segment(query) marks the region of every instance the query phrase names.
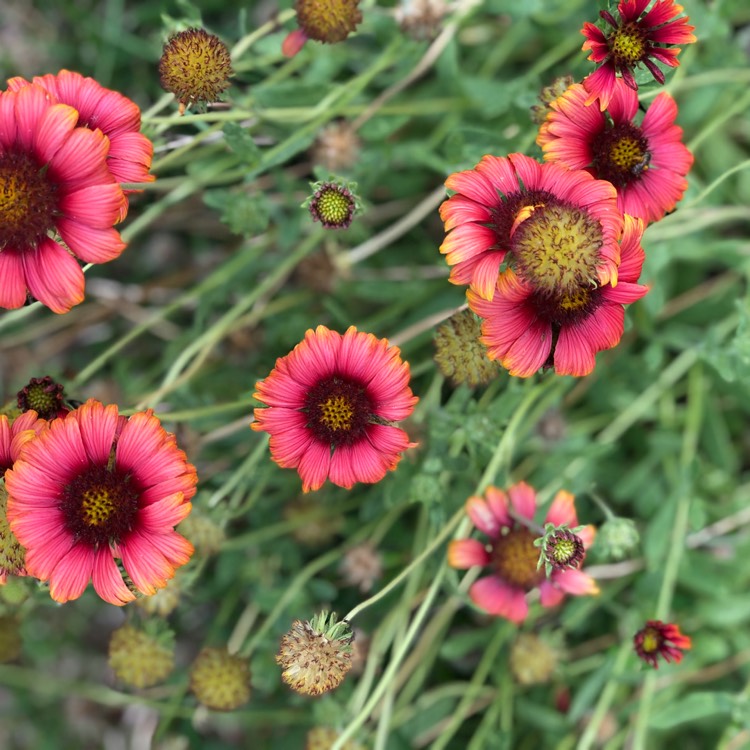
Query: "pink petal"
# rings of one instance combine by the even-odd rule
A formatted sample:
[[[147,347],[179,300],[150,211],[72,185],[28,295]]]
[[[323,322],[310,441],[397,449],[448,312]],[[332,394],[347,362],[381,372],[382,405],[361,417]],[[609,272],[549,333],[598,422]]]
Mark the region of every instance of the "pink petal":
[[[478,580],[471,587],[469,593],[471,599],[476,605],[490,614],[503,617],[517,624],[523,623],[528,613],[528,605],[524,591],[515,587],[508,585],[496,576],[490,576]]]
[[[491,213],[486,206],[460,194],[456,194],[441,204],[439,211],[445,230],[448,231],[462,224],[470,222],[488,222],[491,218]]]
[[[87,263],[106,263],[118,257],[126,246],[118,232],[113,228],[95,229],[64,217],[58,217],[57,222],[57,228],[63,240],[70,249],[78,258]]]
[[[81,268],[74,258],[56,242],[45,236],[36,248],[25,250],[23,260],[28,288],[34,297],[56,313],[65,313],[84,300],[84,278]]]
[[[473,260],[489,250],[494,246],[497,240],[496,233],[491,228],[475,223],[467,223],[458,226],[448,234],[439,249],[441,253],[446,255],[446,262],[451,265],[469,260]]]
[[[71,418],[77,420],[84,449],[91,463],[97,466],[106,466],[112,449],[118,420],[118,409],[116,405],[105,406],[99,402],[91,399],[72,413]]]
[[[476,264],[472,276],[471,285],[481,296],[490,301],[493,299],[498,279],[500,266],[505,258],[506,251],[496,251],[494,252],[487,252]]]
[[[189,502],[185,502],[183,492],[177,492],[162,499],[140,508],[138,512],[138,522],[144,531],[152,533],[165,533],[180,523],[190,513],[192,506]]]
[[[484,566],[490,563],[490,556],[485,547],[482,543],[475,539],[453,540],[448,547],[447,557],[449,565],[454,568],[465,570],[475,566]]]
[[[535,514],[536,508],[536,494],[534,489],[525,482],[521,482],[512,486],[508,489],[508,493],[512,507],[517,514],[532,521]]]
[[[476,171],[485,176],[496,191],[505,195],[517,193],[521,191],[521,187],[517,173],[513,163],[509,158],[485,155],[477,166]],[[494,202],[497,203],[497,196]]]
[[[561,489],[555,496],[545,518],[545,523],[551,523],[557,526],[567,525],[569,527],[574,527],[578,525],[577,515],[575,507],[574,496],[570,493]]]
[[[137,589],[148,596],[154,594],[157,588],[163,588],[168,580],[174,575],[174,568],[156,546],[151,541],[152,535],[146,535],[136,531],[129,534],[127,540],[119,545],[119,552],[124,567]]]
[[[329,446],[313,440],[301,457],[297,469],[303,483],[303,492],[319,489],[328,477],[331,463],[331,450]],[[340,463],[339,468],[345,468]]]
[[[121,207],[125,199],[120,186],[115,183],[90,185],[62,196],[60,200],[60,208],[68,218],[94,228],[104,229],[113,226],[117,221]]]
[[[554,365],[556,374],[582,377],[591,373],[595,366],[595,348],[589,339],[584,334],[579,324],[563,326],[560,331],[554,353]]]
[[[467,514],[476,528],[492,539],[498,538],[502,525],[503,525],[484,499],[472,495],[466,502],[465,507]]]
[[[302,28],[298,28],[288,34],[282,43],[282,54],[286,57],[293,57],[301,50],[308,39],[309,38]]]
[[[564,592],[573,595],[594,595],[599,593],[599,590],[594,579],[590,576],[577,569],[554,570],[551,577],[552,582]]]
[[[499,523],[501,527],[511,528],[514,524],[509,512],[510,507],[509,498],[505,492],[493,486],[489,486],[485,492],[485,496],[488,507]]]
[[[91,580],[95,556],[94,549],[86,545],[77,543],[70,550],[56,565],[49,578],[51,599],[61,603],[79,598],[82,594]]]
[[[130,591],[124,582],[111,551],[108,547],[102,546],[95,554],[92,573],[93,586],[98,595],[105,601],[117,606],[121,606],[135,599],[135,595]]]
[[[565,594],[562,590],[558,589],[554,585],[549,579],[545,579],[539,586],[540,596],[540,602],[542,606],[547,608],[554,607],[560,604],[564,598]]]
[[[23,261],[23,252],[6,247],[0,250],[0,307],[7,309],[15,309],[23,306],[26,300],[26,288],[25,273]]]
[[[445,184],[446,187],[475,201],[489,207],[495,206],[499,201],[499,197],[497,192],[491,182],[484,176],[475,170],[468,170],[460,172],[453,173],[446,179]]]

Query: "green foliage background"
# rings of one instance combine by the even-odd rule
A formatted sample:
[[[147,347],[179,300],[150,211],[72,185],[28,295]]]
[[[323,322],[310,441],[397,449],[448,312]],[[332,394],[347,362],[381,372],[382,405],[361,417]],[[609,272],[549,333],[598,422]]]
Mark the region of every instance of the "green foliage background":
[[[134,693],[117,684],[105,664],[109,634],[126,619],[143,615],[102,604],[91,591],[75,603],[58,606],[26,580],[0,592],[4,610],[22,616],[23,653],[16,663],[0,666],[0,747],[39,749],[121,747],[139,731],[154,734],[154,747],[300,749],[311,725],[348,726],[381,680],[388,686],[356,735],[367,747],[400,748],[740,748],[750,744],[749,682],[750,360],[748,317],[750,166],[750,7],[742,0],[684,2],[700,42],[685,49],[668,81],[695,162],[688,191],[677,211],[646,231],[644,279],[652,291],[628,310],[623,343],[598,357],[597,370],[584,380],[543,375],[524,382],[503,374],[477,394],[445,384],[431,361],[434,323],[464,302],[464,289],[450,285],[438,248],[444,235],[437,211],[446,175],[473,166],[483,154],[519,151],[541,158],[528,112],[541,88],[557,75],[590,73],[578,29],[606,5],[567,0],[458,2],[443,49],[432,60],[429,41],[414,41],[398,30],[391,2],[362,2],[364,20],[355,36],[334,47],[310,43],[291,61],[279,53],[292,16],[278,29],[262,26],[292,3],[156,2],[64,0],[54,3],[3,2],[0,67],[3,78],[74,69],[132,97],[146,112],[144,130],[156,143],[156,184],[133,200],[125,231],[131,245],[119,260],[87,271],[87,301],[63,317],[37,307],[0,315],[0,393],[8,400],[30,377],[50,374],[65,382],[71,398],[95,397],[130,410],[153,407],[197,466],[201,480],[194,508],[225,529],[221,552],[190,563],[181,604],[167,621],[176,638],[178,667],[165,686]],[[507,664],[515,629],[472,610],[455,571],[445,571],[444,545],[414,568],[403,584],[357,616],[354,623],[372,638],[370,670],[320,700],[302,699],[283,687],[273,656],[291,621],[330,607],[343,614],[364,597],[343,583],[337,566],[352,543],[373,540],[383,557],[382,588],[426,548],[475,489],[491,461],[498,487],[523,479],[538,487],[545,502],[562,487],[576,493],[580,519],[598,524],[605,520],[594,494],[619,515],[636,520],[642,544],[616,566],[595,546],[588,562],[600,572],[600,596],[568,601],[555,612],[536,609],[524,629],[555,643],[561,657],[550,683],[527,688],[515,682]],[[300,493],[299,477],[272,464],[263,437],[249,430],[253,385],[314,326],[321,323],[341,331],[350,325],[400,342],[421,401],[408,428],[420,443],[382,483],[346,491],[329,486],[311,496],[306,517],[284,514]],[[225,109],[181,118],[158,85],[157,62],[168,31],[199,19],[231,47],[245,39]],[[408,82],[362,124],[360,157],[342,175],[357,182],[366,210],[345,233],[324,233],[301,208],[315,165],[310,149],[325,123],[357,119],[398,82]],[[186,693],[188,664],[203,645],[224,645],[232,637],[251,658],[253,696],[248,706],[226,715],[207,713]],[[651,672],[632,654],[631,635],[661,608],[694,642],[682,665]],[[303,545],[294,533],[314,520],[335,532],[323,546]],[[311,285],[310,256],[328,285],[325,294]],[[386,671],[403,645],[405,660],[393,676]],[[406,217],[413,219],[405,230],[383,235]],[[644,81],[645,103],[659,92]],[[415,624],[421,602],[435,597]],[[550,435],[550,409],[559,431]]]

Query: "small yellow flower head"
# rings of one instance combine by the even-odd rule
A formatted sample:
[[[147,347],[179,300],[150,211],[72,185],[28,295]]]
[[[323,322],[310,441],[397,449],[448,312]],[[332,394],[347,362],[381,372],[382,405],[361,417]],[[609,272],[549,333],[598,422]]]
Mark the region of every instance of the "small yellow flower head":
[[[337,122],[332,122],[322,129],[318,135],[312,154],[314,162],[327,170],[335,172],[351,168],[357,161],[361,146],[361,140],[349,122],[342,120]]]
[[[298,29],[290,33],[282,44],[282,51],[285,56],[292,57],[302,48],[307,40],[311,39],[325,43],[336,43],[345,40],[349,34],[355,30],[357,26],[362,20],[362,14],[358,7],[360,0],[296,0],[295,5],[297,16]]]
[[[22,643],[20,632],[20,622],[16,617],[6,615],[0,617],[0,663],[5,663],[13,661],[19,657],[21,653]]]
[[[229,78],[233,73],[230,54],[225,44],[216,36],[198,28],[190,28],[171,37],[165,46],[159,64],[161,87],[174,94],[180,105],[181,114],[191,104],[202,104],[216,101],[219,95],[229,87]]]
[[[295,620],[290,631],[282,637],[280,651],[276,656],[276,662],[283,668],[282,679],[296,692],[307,695],[316,696],[331,691],[339,686],[352,665],[352,646],[353,634],[348,623],[336,621],[336,614],[324,612],[315,616],[311,622]]]
[[[7,519],[7,493],[1,479],[0,481],[0,585],[5,583],[8,575],[25,576],[25,551],[10,528]]]
[[[463,384],[473,388],[486,384],[500,373],[500,368],[497,362],[490,360],[487,356],[487,349],[479,340],[481,333],[481,322],[470,310],[463,310],[455,314],[436,329],[435,340],[435,361],[441,373],[456,386]]]
[[[212,519],[193,510],[177,527],[177,531],[193,544],[196,556],[208,557],[218,552],[225,538],[225,532]]]
[[[556,669],[558,662],[558,652],[547,643],[534,634],[526,633],[520,633],[511,647],[510,658],[510,667],[515,678],[521,685],[529,685],[547,683]]]
[[[355,214],[359,207],[358,197],[353,191],[356,186],[355,182],[350,185],[331,181],[317,182],[312,185],[314,192],[302,206],[308,208],[314,221],[320,221],[323,226],[328,229],[344,229],[349,227]]]
[[[17,403],[19,408],[23,413],[34,409],[40,418],[49,420],[59,416],[64,416],[69,410],[65,405],[64,388],[62,384],[56,383],[49,375],[41,378],[32,378],[28,384],[17,393]]]
[[[109,644],[109,664],[118,679],[125,684],[140,689],[162,683],[174,669],[174,645],[171,638],[171,634],[167,633],[157,636],[137,629],[127,623],[113,632]]]
[[[566,75],[555,79],[551,84],[543,88],[538,98],[542,104],[531,106],[531,119],[535,124],[540,125],[546,120],[547,116],[552,110],[551,103],[557,100],[575,81],[572,76]]]
[[[333,729],[328,727],[315,727],[308,732],[306,739],[305,750],[331,750],[340,733]],[[364,750],[363,746],[351,740],[349,740],[342,745],[342,750]]]
[[[382,577],[382,557],[376,548],[369,541],[348,549],[342,559],[339,569],[346,585],[358,587],[361,592],[366,593],[372,589],[376,581]]]
[[[141,596],[135,600],[135,604],[149,614],[161,617],[166,617],[174,611],[180,602],[181,588],[177,578],[173,578],[167,582],[165,587],[157,590],[155,594],[147,596]]]
[[[237,655],[229,654],[225,648],[204,648],[194,661],[190,671],[190,688],[200,703],[212,709],[220,711],[230,711],[236,709],[249,701],[251,692],[249,664],[247,660]]]

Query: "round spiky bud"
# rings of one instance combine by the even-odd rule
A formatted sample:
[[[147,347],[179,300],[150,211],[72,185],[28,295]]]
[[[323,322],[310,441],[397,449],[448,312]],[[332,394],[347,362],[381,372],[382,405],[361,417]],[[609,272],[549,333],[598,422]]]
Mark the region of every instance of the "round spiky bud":
[[[20,621],[14,616],[4,615],[0,617],[0,663],[12,662],[20,656],[22,647],[22,641],[20,631]]]
[[[308,208],[314,221],[319,221],[326,229],[344,229],[349,227],[355,214],[360,207],[358,198],[353,191],[356,187],[356,183],[345,184],[334,181],[320,181],[312,184],[313,193],[302,206]]]
[[[576,535],[569,530],[557,529],[547,537],[544,547],[544,553],[546,561],[554,569],[577,568],[585,557],[585,551],[583,541]]]
[[[605,559],[620,560],[632,554],[640,543],[640,537],[636,525],[631,519],[616,516],[612,516],[601,525],[598,532],[597,543],[599,550],[599,555]]]
[[[486,384],[499,374],[500,368],[497,362],[490,360],[487,356],[487,349],[479,340],[481,333],[481,322],[470,310],[464,310],[456,313],[437,328],[435,336],[435,361],[441,373],[456,386],[463,384],[473,388]]]
[[[558,652],[536,635],[529,633],[520,633],[513,643],[510,654],[510,667],[515,678],[520,684],[528,685],[548,683],[558,664]]]
[[[339,686],[352,665],[352,641],[354,636],[348,623],[343,621],[337,621],[335,613],[322,612],[310,621],[295,620],[289,632],[282,637],[280,651],[276,656],[276,662],[283,668],[282,679],[294,690],[302,694],[316,696],[331,691]]]
[[[225,44],[216,36],[198,28],[190,28],[171,37],[165,46],[159,62],[159,70],[161,85],[165,90],[174,94],[179,103],[179,108],[182,114],[190,104],[202,104],[216,101],[219,95],[229,87],[229,78],[233,73],[230,54]]]
[[[177,531],[192,543],[195,549],[195,555],[205,557],[215,554],[220,550],[225,538],[225,532],[210,518],[194,510],[177,526]]]
[[[348,121],[343,120],[329,124],[320,131],[313,149],[313,160],[327,170],[334,172],[351,168],[357,161],[361,145],[361,141],[356,132]]]
[[[531,107],[531,120],[539,126],[545,121],[547,116],[552,110],[551,103],[558,99],[575,81],[572,76],[566,75],[555,79],[551,84],[543,88],[538,97],[541,103]]]
[[[237,655],[229,654],[225,648],[204,648],[196,658],[190,670],[190,688],[200,703],[212,709],[220,711],[231,711],[249,702],[251,692],[249,664],[247,660]]]
[[[19,576],[25,576],[25,549],[18,541],[7,521],[7,492],[3,483],[0,479],[0,585],[5,583],[8,575]]]
[[[37,412],[39,418],[50,420],[67,414],[69,410],[65,404],[64,391],[63,385],[56,382],[48,375],[41,378],[33,378],[17,393],[17,405],[22,412],[33,410]]]
[[[308,732],[306,739],[305,750],[330,750],[340,735],[338,731],[329,727],[315,727]],[[363,746],[352,740],[348,740],[341,746],[341,750],[364,750]]]
[[[109,645],[109,664],[118,679],[127,685],[140,689],[162,683],[174,669],[174,646],[171,633],[166,632],[156,635],[138,629],[127,623],[112,633]]]
[[[339,569],[346,585],[358,587],[361,592],[365,593],[371,590],[375,582],[382,577],[382,557],[375,547],[369,541],[348,549],[344,554]]]

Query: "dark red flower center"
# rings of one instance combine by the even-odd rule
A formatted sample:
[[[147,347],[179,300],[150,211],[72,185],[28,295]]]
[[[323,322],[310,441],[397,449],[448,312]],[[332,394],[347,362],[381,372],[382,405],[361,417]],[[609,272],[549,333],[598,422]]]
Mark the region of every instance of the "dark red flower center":
[[[52,380],[49,375],[42,378],[33,378],[17,395],[18,407],[24,412],[31,410],[35,410],[40,418],[47,419],[57,417],[60,411],[65,409],[63,393],[64,387]]]
[[[491,564],[502,579],[509,584],[527,591],[531,590],[540,584],[544,578],[544,571],[538,569],[539,549],[533,545],[536,537],[532,532],[525,528],[513,528],[498,539],[493,548]]]
[[[77,476],[64,487],[62,502],[59,506],[63,513],[66,526],[77,541],[93,547],[120,541],[133,527],[139,506],[140,488],[131,476],[104,466],[92,466]]]
[[[619,189],[640,179],[642,174],[648,170],[651,157],[648,140],[644,136],[640,128],[628,122],[605,129],[594,138],[591,146],[593,154],[593,166],[599,179],[607,180]]]
[[[608,38],[608,43],[616,67],[632,67],[646,57],[647,47],[647,33],[635,21],[616,28]]]
[[[307,395],[305,410],[308,416],[308,427],[319,442],[335,446],[353,444],[362,438],[368,424],[372,422],[373,408],[366,388],[361,382],[335,375],[320,381]]]
[[[511,241],[514,269],[519,276],[532,285],[540,295],[577,298],[581,291],[597,284],[597,267],[600,257],[599,252],[604,240],[600,222],[592,218],[585,210],[552,199],[544,202],[528,205],[519,212],[519,217],[529,214],[517,227]]]
[[[54,226],[54,217],[57,211],[56,187],[47,177],[46,168],[42,167],[27,153],[7,152],[0,156],[0,249],[9,248],[21,250],[35,247],[39,242]]]

